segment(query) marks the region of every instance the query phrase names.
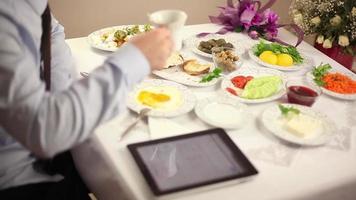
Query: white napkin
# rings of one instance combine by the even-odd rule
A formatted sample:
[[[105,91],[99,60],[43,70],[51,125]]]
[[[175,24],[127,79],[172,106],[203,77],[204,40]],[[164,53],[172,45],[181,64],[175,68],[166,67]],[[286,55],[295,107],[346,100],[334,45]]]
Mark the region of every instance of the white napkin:
[[[193,132],[185,127],[184,127],[177,123],[172,120],[164,118],[160,118],[148,117],[148,122],[150,134],[151,139],[155,139],[169,137],[183,134]]]

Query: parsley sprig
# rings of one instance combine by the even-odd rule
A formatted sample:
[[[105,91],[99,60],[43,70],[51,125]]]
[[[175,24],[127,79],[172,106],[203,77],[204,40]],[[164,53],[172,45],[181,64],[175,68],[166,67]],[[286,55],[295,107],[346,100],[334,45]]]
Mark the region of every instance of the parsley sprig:
[[[216,68],[211,72],[202,77],[202,78],[200,82],[203,83],[209,82],[215,78],[219,78],[221,76],[222,70],[222,69],[218,67]]]
[[[298,109],[291,106],[292,107],[287,107],[280,104],[279,103],[279,108],[283,116],[287,116],[288,114],[288,113],[292,112],[290,113],[298,114],[300,113],[300,109],[299,111]]]
[[[259,44],[256,44],[253,48],[253,53],[257,56],[259,56],[262,52],[267,51],[271,51],[276,54],[280,54],[285,53],[283,54],[288,54],[293,58],[293,62],[296,64],[300,64],[303,63],[303,58],[300,54],[295,47],[291,46],[285,46],[278,43],[272,42],[274,43],[267,43],[263,40],[260,40]]]
[[[323,66],[322,62],[319,66],[313,68],[312,73],[314,77],[314,79],[313,79],[316,84],[320,86],[324,86],[325,84],[326,83],[322,80],[325,74],[327,74],[330,69],[332,69],[333,68],[329,65],[331,64],[324,64]]]

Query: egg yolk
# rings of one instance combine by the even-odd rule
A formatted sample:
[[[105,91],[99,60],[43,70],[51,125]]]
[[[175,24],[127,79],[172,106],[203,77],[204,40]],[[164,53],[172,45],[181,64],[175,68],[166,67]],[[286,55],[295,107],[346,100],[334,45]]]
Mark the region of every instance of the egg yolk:
[[[277,55],[278,58],[277,65],[284,66],[288,67],[289,66],[293,65],[293,58],[288,54],[281,54]]]
[[[170,96],[167,95],[162,93],[157,93],[146,91],[141,91],[138,96],[138,100],[143,104],[152,107],[156,107],[160,104],[166,102],[170,100]]]
[[[265,62],[273,65],[277,64],[277,60],[278,61],[277,55],[270,51],[265,51],[261,53],[259,57],[261,60]]]

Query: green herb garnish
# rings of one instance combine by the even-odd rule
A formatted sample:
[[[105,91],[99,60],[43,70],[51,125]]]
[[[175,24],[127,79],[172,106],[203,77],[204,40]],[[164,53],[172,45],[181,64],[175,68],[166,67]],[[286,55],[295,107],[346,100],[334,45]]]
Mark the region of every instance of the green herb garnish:
[[[299,114],[300,112],[299,110],[291,106],[292,107],[287,107],[280,104],[279,103],[279,108],[283,116],[287,116],[289,112],[296,114]]]
[[[222,69],[218,67],[214,69],[214,70],[203,77],[202,78],[200,82],[202,83],[209,82],[215,78],[219,78],[221,76],[222,70]]]
[[[114,37],[118,40],[123,40],[127,37],[127,33],[123,30],[118,30],[114,33]]]
[[[152,28],[150,24],[145,24],[143,27],[143,31],[140,30],[140,26],[139,25],[135,25],[130,27],[130,26],[125,28],[121,30],[117,30],[114,34],[115,39],[120,40],[124,40],[127,36],[131,35],[135,35],[140,33],[143,32],[147,32],[151,30]],[[107,35],[105,39],[108,37]]]
[[[299,64],[303,63],[303,58],[300,54],[295,47],[291,46],[285,46],[278,43],[272,42],[274,43],[266,43],[262,40],[260,40],[260,43],[254,46],[252,50],[255,55],[258,56],[263,52],[266,51],[271,51],[276,54],[280,54],[285,53],[283,54],[288,54],[292,57],[293,61],[295,64]]]
[[[127,27],[126,30],[127,34],[129,35],[133,35],[137,34],[141,32],[139,26],[140,25],[135,25],[131,27]]]
[[[151,30],[152,30],[152,26],[149,24],[145,24],[144,27],[144,31],[147,32]]]
[[[325,83],[322,79],[325,74],[331,69],[333,68],[329,65],[331,64],[324,64],[323,66],[322,62],[319,66],[313,68],[312,73],[314,77],[314,79],[313,79],[316,84],[320,86],[324,86],[325,84]]]

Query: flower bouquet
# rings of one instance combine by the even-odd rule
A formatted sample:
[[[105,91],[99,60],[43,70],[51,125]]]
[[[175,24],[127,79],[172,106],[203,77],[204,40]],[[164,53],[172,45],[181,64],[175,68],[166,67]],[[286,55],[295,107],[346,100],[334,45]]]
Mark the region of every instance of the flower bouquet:
[[[270,0],[262,7],[260,1],[244,0],[239,0],[234,4],[232,0],[227,0],[227,5],[219,7],[222,10],[218,16],[209,16],[211,22],[217,24],[222,25],[222,27],[216,34],[224,34],[228,32],[246,32],[252,39],[256,39],[262,37],[268,40],[286,44],[278,39],[277,40],[278,28],[285,26],[291,26],[297,32],[298,36],[298,41],[296,47],[302,40],[304,35],[300,28],[294,24],[283,24],[285,25],[278,24],[279,16],[269,8],[274,4],[275,0]],[[204,36],[210,33],[201,33],[197,36]]]
[[[352,65],[352,55],[356,55],[356,1],[354,0],[294,0],[291,7],[291,15],[295,23],[302,28],[306,35],[311,34],[317,34],[316,45],[315,46],[330,56],[327,52],[330,51],[320,49],[321,48],[330,49],[335,47],[350,55],[351,59],[350,60]]]

